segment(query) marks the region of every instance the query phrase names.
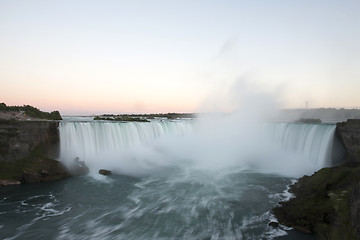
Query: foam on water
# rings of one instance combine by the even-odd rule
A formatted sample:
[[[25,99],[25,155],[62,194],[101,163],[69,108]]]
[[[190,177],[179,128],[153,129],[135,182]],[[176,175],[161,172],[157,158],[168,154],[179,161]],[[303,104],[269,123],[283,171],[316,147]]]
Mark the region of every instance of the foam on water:
[[[16,206],[15,212],[19,215],[27,215],[27,217],[32,216],[27,223],[22,224],[21,226],[17,227],[13,235],[14,236],[3,238],[7,240],[19,239],[23,238],[27,231],[40,221],[44,221],[50,218],[62,215],[67,212],[71,210],[71,206],[59,206],[58,200],[56,198],[54,194],[51,193],[46,195],[38,195],[30,196],[25,199],[21,200],[17,202],[11,202],[13,201],[2,203],[9,206],[14,205]],[[3,215],[12,213],[7,211],[3,212]]]

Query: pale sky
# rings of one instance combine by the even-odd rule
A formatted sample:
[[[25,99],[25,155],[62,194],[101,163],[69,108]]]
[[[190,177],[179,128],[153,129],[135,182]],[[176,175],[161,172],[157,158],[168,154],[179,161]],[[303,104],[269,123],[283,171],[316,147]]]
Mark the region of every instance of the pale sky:
[[[264,92],[271,92],[281,98],[281,108],[302,108],[307,100],[310,107],[360,107],[360,0],[303,0],[299,1],[279,0],[219,1],[214,0],[114,1],[58,1],[0,0],[0,101],[10,105],[30,104],[46,111],[59,110],[63,114],[117,113],[126,112],[187,112],[200,111],[205,102],[217,95],[226,95],[229,88],[240,78]]]

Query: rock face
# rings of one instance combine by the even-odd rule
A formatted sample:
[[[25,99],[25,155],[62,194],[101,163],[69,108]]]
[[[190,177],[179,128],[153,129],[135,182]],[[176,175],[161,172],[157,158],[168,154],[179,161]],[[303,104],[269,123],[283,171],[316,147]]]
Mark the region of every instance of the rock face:
[[[276,222],[272,221],[268,223],[268,226],[270,226],[274,228],[278,228],[279,226],[280,225]]]
[[[340,139],[346,150],[346,160],[351,164],[358,165],[360,162],[360,119],[350,119],[345,122],[337,123],[336,134],[337,138]],[[354,185],[352,193],[350,200],[351,218],[352,225],[356,233],[358,239],[360,239],[360,182]]]
[[[336,134],[337,138],[341,141],[344,146],[346,150],[346,161],[351,162],[356,162],[360,163],[360,119],[350,119],[345,122],[338,123],[336,129]]]
[[[352,193],[352,195],[350,201],[351,217],[352,225],[355,231],[358,238],[359,240],[360,238],[360,182],[359,182],[354,189]]]
[[[28,183],[58,180],[72,175],[68,171],[60,162],[52,159],[57,157],[59,152],[59,143],[58,122],[54,121],[8,121],[0,120],[0,175],[1,185],[6,185],[22,183]]]
[[[360,192],[359,182],[360,180],[360,165],[351,164],[328,168],[324,168],[315,173],[311,176],[303,176],[290,190],[297,197],[285,202],[281,202],[279,207],[273,209],[274,213],[281,224],[292,227],[300,231],[308,233],[316,233],[320,238],[329,239],[359,239],[360,201],[359,202]]]
[[[41,145],[44,156],[51,158],[56,158],[59,153],[59,143],[58,122],[54,121],[0,121],[0,161],[11,162],[25,157],[37,147]]]

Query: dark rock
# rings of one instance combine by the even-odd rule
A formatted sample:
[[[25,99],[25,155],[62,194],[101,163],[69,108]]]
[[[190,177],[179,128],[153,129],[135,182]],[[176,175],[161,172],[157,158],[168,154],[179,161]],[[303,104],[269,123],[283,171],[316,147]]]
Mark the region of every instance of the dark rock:
[[[15,161],[9,162],[0,161],[0,179],[14,179],[20,181],[21,183],[25,183],[44,182],[53,181],[65,178],[70,176],[70,174],[67,170],[63,164],[58,161],[44,157],[38,151],[33,151],[26,157]]]
[[[345,147],[347,156],[346,157],[348,162],[360,162],[360,119],[350,119],[345,122],[337,123],[336,130],[336,135],[337,137]]]
[[[314,233],[310,230],[311,229],[305,226],[293,225],[295,226],[292,226],[295,230],[305,233],[309,234]]]
[[[47,170],[43,169],[42,169],[40,173],[41,177],[46,177],[50,174],[49,173]]]
[[[268,226],[270,226],[274,228],[278,228],[279,226],[278,222],[272,221],[268,223]]]
[[[60,162],[56,160],[45,158],[36,158],[32,160],[32,171],[37,172],[40,176],[40,182],[45,182],[54,181],[69,177],[71,176],[70,174],[64,165]]]
[[[21,182],[26,183],[31,183],[40,182],[40,174],[36,172],[32,172],[24,171],[21,177]]]
[[[106,175],[110,175],[113,173],[109,170],[101,169],[99,170],[99,174]]]
[[[355,230],[357,236],[360,240],[360,182],[359,182],[354,189],[350,200],[351,218],[352,225]]]
[[[71,176],[71,173],[58,161],[51,159],[58,157],[59,149],[59,140],[60,140],[58,128],[59,122],[55,121],[10,121],[0,120],[0,180],[5,181],[12,179],[22,183],[45,182],[59,180]],[[83,162],[79,162],[80,167],[77,167],[77,173],[81,173],[88,172],[88,169]]]
[[[326,239],[360,239],[355,235],[359,233],[360,207],[360,188],[359,184],[360,178],[360,165],[345,165],[329,168],[323,168],[309,177],[305,176],[299,179],[297,183],[291,187],[290,191],[295,194],[295,198],[288,201],[273,209],[273,211],[279,223],[288,226],[305,233],[315,233],[320,236],[327,236]]]
[[[45,157],[54,158],[58,158],[59,148],[59,143],[58,122],[54,121],[0,121],[0,161],[12,162],[18,160],[27,156],[41,145],[41,152]]]

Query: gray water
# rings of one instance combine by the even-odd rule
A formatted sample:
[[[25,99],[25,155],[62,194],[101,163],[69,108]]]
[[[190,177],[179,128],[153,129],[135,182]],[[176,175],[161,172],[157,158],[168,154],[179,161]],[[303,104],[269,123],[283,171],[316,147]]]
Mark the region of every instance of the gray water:
[[[292,179],[270,174],[262,174],[245,171],[238,169],[231,169],[225,173],[214,176],[199,172],[189,172],[177,169],[154,176],[139,178],[121,175],[113,175],[109,177],[98,176],[95,178],[90,175],[72,178],[52,183],[31,184],[2,188],[0,199],[0,239],[7,239],[269,239],[286,234],[285,227],[275,229],[267,225],[273,218],[270,211],[280,200],[284,200],[288,195],[284,191]],[[291,232],[285,239],[311,239],[309,235]]]

